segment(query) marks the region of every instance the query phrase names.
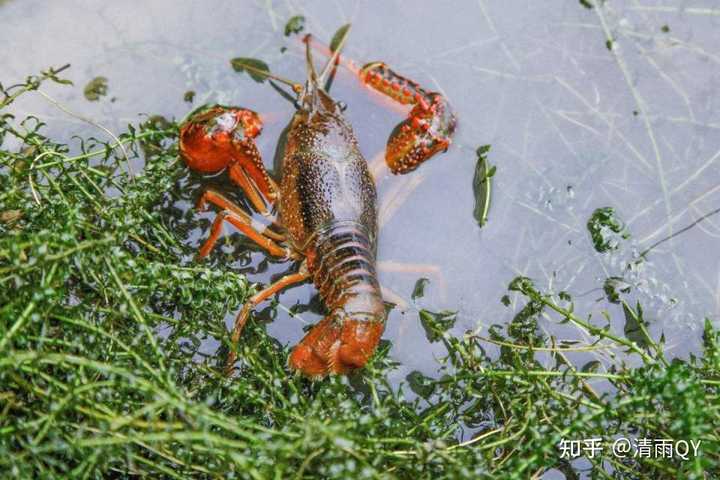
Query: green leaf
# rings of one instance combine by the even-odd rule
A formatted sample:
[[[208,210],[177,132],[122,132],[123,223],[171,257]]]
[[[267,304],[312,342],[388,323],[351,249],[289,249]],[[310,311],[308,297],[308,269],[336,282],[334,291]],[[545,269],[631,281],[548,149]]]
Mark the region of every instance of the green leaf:
[[[490,151],[491,147],[491,145],[487,144],[489,145],[483,145],[479,147],[476,149],[476,153],[479,157],[482,156],[484,157]]]
[[[305,17],[300,15],[298,15],[290,18],[285,26],[284,32],[285,36],[289,36],[292,34],[296,34],[300,32],[304,29]]]
[[[101,97],[106,95],[108,88],[107,84],[108,80],[107,78],[102,76],[98,76],[90,81],[84,88],[84,94],[85,98],[89,101],[98,101]]]
[[[625,324],[624,329],[625,337],[643,347],[647,348],[650,344],[648,338],[642,328],[647,324],[643,318],[643,314],[639,304],[637,307],[637,312],[633,311],[627,304],[626,302],[623,302],[623,309],[625,317]]]
[[[64,85],[73,85],[72,81],[68,79],[63,79],[56,76],[51,76],[48,78],[56,83]]]
[[[429,283],[429,279],[425,278],[419,278],[416,282],[411,295],[412,300],[423,297],[424,295],[426,285]]]
[[[432,312],[423,309],[419,311],[419,313],[421,324],[425,331],[427,339],[431,342],[435,342],[441,339],[444,333],[454,326],[457,318],[455,312],[450,311]]]
[[[432,378],[425,376],[421,372],[414,370],[405,377],[412,391],[419,396],[426,399],[432,395],[435,389],[435,384]]]
[[[67,64],[57,69],[53,68],[40,72],[50,80],[56,83],[64,85],[73,85],[73,82],[68,79],[59,78],[58,74],[70,67],[70,64]]]
[[[352,24],[346,24],[339,28],[334,35],[330,43],[330,51],[335,52],[339,46],[340,46],[348,32]]]
[[[591,216],[587,223],[587,228],[590,234],[594,247],[597,252],[602,253],[613,250],[618,248],[620,239],[627,239],[631,236],[625,229],[625,225],[616,215],[613,207],[603,207],[595,210]]]
[[[629,293],[632,287],[621,277],[612,276],[606,279],[603,286],[603,289],[609,302],[611,303],[620,304],[620,293]]]
[[[530,278],[522,276],[517,276],[509,283],[508,288],[511,291],[517,291],[527,295],[535,292],[534,284]]]
[[[583,372],[592,373],[598,371],[602,365],[600,361],[596,360],[591,360],[586,363],[581,367],[581,371]]]
[[[490,145],[483,145],[477,149],[477,160],[473,182],[473,191],[475,199],[474,217],[481,228],[487,223],[489,210],[491,201],[491,179],[495,174],[496,170],[496,166],[491,166],[487,160],[487,154],[490,149]]]
[[[258,59],[243,57],[232,58],[230,62],[232,67],[235,71],[240,73],[245,72],[249,74],[254,81],[262,83],[270,72],[269,66],[264,62]]]

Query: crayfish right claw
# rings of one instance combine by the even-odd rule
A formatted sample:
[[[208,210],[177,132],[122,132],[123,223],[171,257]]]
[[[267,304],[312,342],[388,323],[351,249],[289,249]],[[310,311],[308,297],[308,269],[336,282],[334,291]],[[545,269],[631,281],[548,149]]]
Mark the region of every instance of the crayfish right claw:
[[[382,62],[370,62],[357,72],[362,83],[401,104],[413,106],[406,120],[397,125],[389,137],[386,152],[386,162],[391,171],[396,174],[402,174],[412,171],[436,153],[448,149],[457,121],[448,102],[442,94],[435,92],[428,92],[417,83],[396,73]]]
[[[410,172],[439,152],[446,151],[449,146],[457,123],[456,118],[445,98],[439,93],[428,93],[429,103],[418,103],[411,111],[407,119],[400,123],[391,134],[388,140],[386,152],[386,162],[391,171],[396,174],[402,174]]]

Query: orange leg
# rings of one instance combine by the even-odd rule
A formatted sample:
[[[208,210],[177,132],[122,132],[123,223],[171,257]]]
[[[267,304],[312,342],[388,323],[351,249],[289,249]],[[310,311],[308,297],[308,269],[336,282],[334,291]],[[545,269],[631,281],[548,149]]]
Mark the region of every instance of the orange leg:
[[[201,196],[196,204],[196,208],[202,211],[206,209],[207,203],[211,203],[223,210],[229,210],[241,217],[245,219],[247,224],[252,225],[253,219],[239,206],[219,192],[209,187]],[[285,240],[285,236],[273,230],[267,225],[263,231],[262,229],[262,234],[274,240],[281,242]],[[274,220],[271,225],[280,228]]]
[[[288,259],[293,257],[292,251],[287,247],[283,247],[279,245],[272,239],[259,232],[247,222],[247,217],[242,216],[230,210],[222,210],[216,217],[213,223],[210,236],[200,249],[198,257],[203,258],[207,256],[216,243],[222,231],[223,222],[226,220],[232,224],[269,253],[274,256]]]
[[[240,164],[236,163],[230,166],[229,171],[230,178],[241,188],[256,210],[264,216],[269,217],[271,213],[270,211],[274,205],[278,190],[276,183],[268,176],[267,181],[271,191],[269,195],[264,195]]]
[[[231,337],[232,346],[227,358],[225,371],[227,375],[231,374],[237,358],[236,346],[239,341],[240,336],[249,316],[250,312],[260,303],[287,287],[304,281],[309,278],[309,273],[304,262],[300,265],[300,270],[296,273],[287,275],[275,282],[256,294],[247,301],[236,318]]]

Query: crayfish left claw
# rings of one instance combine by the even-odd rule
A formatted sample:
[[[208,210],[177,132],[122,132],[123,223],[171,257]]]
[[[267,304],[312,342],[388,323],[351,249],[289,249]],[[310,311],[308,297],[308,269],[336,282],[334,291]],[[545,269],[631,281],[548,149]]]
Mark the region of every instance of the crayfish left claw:
[[[180,126],[180,149],[183,159],[191,169],[205,173],[214,173],[236,164],[242,167],[257,185],[264,195],[270,192],[270,182],[253,139],[262,132],[262,121],[257,113],[245,108],[216,105],[201,109]]]
[[[263,164],[262,159],[254,140],[262,131],[262,121],[257,113],[245,108],[214,105],[196,111],[180,128],[180,150],[182,158],[191,169],[204,173],[216,173],[228,167],[230,178],[245,191],[254,205],[263,213],[269,212],[266,204],[274,202],[277,196],[277,186],[270,177]]]
[[[214,173],[224,169],[245,152],[240,147],[259,135],[262,129],[262,122],[256,112],[243,108],[214,105],[198,108],[180,127],[180,150],[182,157],[188,166],[193,170],[205,173]]]

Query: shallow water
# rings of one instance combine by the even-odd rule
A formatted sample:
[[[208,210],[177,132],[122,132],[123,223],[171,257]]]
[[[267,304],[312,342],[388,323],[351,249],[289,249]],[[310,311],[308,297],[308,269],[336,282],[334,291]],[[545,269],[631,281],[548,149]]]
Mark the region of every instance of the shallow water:
[[[586,9],[577,1],[448,2],[444,7],[435,2],[395,2],[346,4],[342,2],[216,2],[185,1],[126,2],[13,0],[0,3],[0,81],[8,85],[50,66],[73,65],[66,75],[77,87],[46,86],[43,90],[73,111],[99,122],[117,134],[146,114],[180,119],[192,108],[205,102],[243,105],[272,116],[257,144],[271,167],[277,139],[294,109],[273,90],[231,70],[228,59],[239,56],[261,58],[278,74],[302,81],[305,66],[297,38],[281,33],[288,18],[299,13],[306,17],[305,31],[327,41],[341,24],[353,22],[345,53],[361,63],[382,58],[398,72],[446,95],[454,106],[460,123],[454,147],[406,177],[380,176],[377,183],[382,204],[398,189],[409,194],[380,232],[379,261],[434,266],[441,276],[384,269],[379,280],[409,304],[392,312],[385,337],[394,344],[390,355],[401,363],[398,379],[415,369],[431,375],[443,347],[428,342],[418,320],[417,308],[458,310],[455,334],[507,323],[521,304],[513,294],[511,309],[500,303],[510,280],[519,274],[532,277],[540,288],[567,291],[576,299],[576,311],[589,313],[601,325],[601,310],[609,310],[615,330],[623,332],[623,309],[606,301],[600,287],[608,276],[623,276],[633,287],[626,299],[642,302],[654,338],[665,332],[670,355],[686,355],[698,346],[705,316],[720,325],[720,215],[710,217],[686,231],[680,231],[720,205],[720,111],[716,94],[720,85],[720,11],[714,1],[676,1],[662,7],[636,1],[607,2],[602,9]],[[346,112],[368,160],[380,153],[393,126],[402,118],[368,95],[347,72],[340,72],[331,92],[349,106]],[[314,287],[307,285],[281,293],[277,317],[267,330],[282,342],[294,343],[303,335],[302,327],[319,319]],[[58,140],[103,133],[62,112],[39,96],[26,96],[13,106],[15,114],[35,114],[47,122],[49,135]],[[245,245],[236,233],[209,261],[249,271],[250,280],[263,283],[286,270],[289,265],[269,262],[257,249],[241,253]],[[601,254],[594,251],[585,223],[594,209],[612,205],[632,235],[617,251]],[[497,166],[488,225],[480,229],[473,217],[473,177],[477,146],[491,143],[490,162]],[[86,101],[81,88],[96,76],[108,77],[109,93],[98,102]],[[189,218],[205,220],[186,234],[193,245],[200,245],[213,214],[189,212]],[[584,339],[576,328],[546,320],[540,326],[562,339]],[[654,248],[637,272],[625,272],[627,262],[655,243],[674,234],[678,235]],[[409,296],[418,277],[430,278],[425,296],[414,305]],[[288,308],[311,303],[311,310],[291,318]],[[200,186],[194,179],[187,184],[189,199],[198,194]],[[192,105],[182,99],[188,89],[197,92]],[[190,201],[175,206],[189,211]]]

